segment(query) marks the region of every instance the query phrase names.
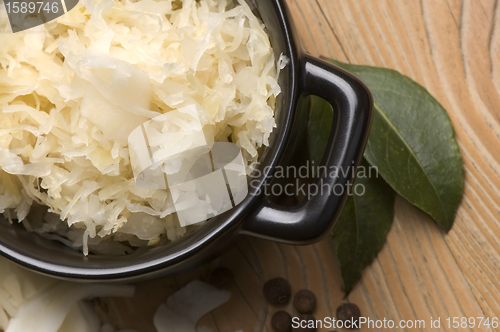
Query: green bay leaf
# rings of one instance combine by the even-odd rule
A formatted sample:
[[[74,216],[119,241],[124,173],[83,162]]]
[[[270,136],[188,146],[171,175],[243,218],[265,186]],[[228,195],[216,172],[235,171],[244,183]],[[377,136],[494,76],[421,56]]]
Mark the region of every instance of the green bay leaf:
[[[365,157],[371,165],[377,166],[381,175],[391,186],[394,190],[410,202],[427,213],[447,232],[451,229],[463,193],[464,175],[463,163],[452,124],[446,111],[435,98],[430,95],[427,90],[409,78],[393,70],[366,66],[349,65],[335,61],[331,62],[358,76],[371,90],[376,104],[371,132],[365,152]]]
[[[362,161],[354,187],[359,195],[353,195],[349,197],[343,210],[333,229],[333,240],[336,252],[340,265],[344,288],[347,295],[361,278],[364,268],[372,262],[386,241],[386,237],[393,222],[394,214],[395,193],[392,189],[382,178],[378,178],[375,171],[370,175],[368,162]],[[360,192],[359,186],[364,187],[364,193]]]
[[[344,291],[348,294],[360,279],[364,268],[370,264],[384,245],[389,230],[393,221],[395,193],[391,188],[364,159],[358,170],[358,177],[350,191],[356,190],[360,195],[353,195],[349,197],[343,210],[333,229],[333,240],[341,270],[344,287]],[[308,126],[308,151],[309,159],[317,165],[321,162],[332,127],[334,111],[331,105],[323,99],[315,96],[310,96],[310,110]],[[359,186],[364,187],[364,192],[359,190]]]
[[[331,131],[333,120],[333,107],[325,100],[319,97],[312,95],[308,97],[310,102],[309,107],[310,110],[307,131],[307,143],[309,158],[317,164],[315,165],[319,165],[324,154]]]

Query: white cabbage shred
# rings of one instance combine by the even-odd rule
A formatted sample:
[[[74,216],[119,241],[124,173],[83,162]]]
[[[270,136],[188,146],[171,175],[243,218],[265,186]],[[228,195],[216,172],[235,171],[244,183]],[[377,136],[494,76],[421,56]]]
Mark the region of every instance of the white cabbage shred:
[[[135,184],[129,158],[127,139],[132,130],[141,124],[161,114],[194,104],[203,112],[204,125],[210,127],[215,141],[233,141],[241,147],[248,164],[258,159],[258,148],[266,145],[275,124],[274,112],[275,98],[280,92],[277,77],[286,60],[276,60],[262,23],[243,0],[138,0],[102,1],[83,0],[75,9],[54,21],[20,33],[0,33],[0,212],[10,219],[17,219],[33,230],[80,248],[87,254],[89,247],[97,252],[126,252],[126,247],[107,246],[114,240],[139,246],[158,243],[160,237],[173,240],[184,235],[187,230],[178,224],[167,190],[142,189]],[[41,214],[40,220],[26,219],[33,202],[49,207],[51,213]],[[0,15],[0,31],[8,31],[7,15]]]
[[[197,323],[203,316],[219,307],[230,300],[231,294],[228,290],[220,290],[208,284],[198,280],[194,280],[184,287],[169,297],[166,302],[159,307],[154,316],[154,324],[158,332],[175,332],[179,331],[186,332],[200,332],[210,330],[203,326],[196,328]]]

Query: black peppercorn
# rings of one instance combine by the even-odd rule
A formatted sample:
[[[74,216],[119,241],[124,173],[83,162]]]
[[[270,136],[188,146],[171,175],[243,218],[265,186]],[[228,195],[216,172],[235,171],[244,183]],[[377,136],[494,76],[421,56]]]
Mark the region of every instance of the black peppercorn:
[[[284,311],[277,311],[273,316],[271,320],[271,325],[274,331],[277,332],[290,332],[292,327],[292,319],[291,315]]]
[[[313,332],[317,331],[316,325],[316,321],[315,317],[311,314],[302,314],[298,316],[300,326],[296,328],[293,328],[292,332]]]
[[[349,321],[355,321],[355,322],[359,321],[360,316],[361,316],[360,310],[356,304],[352,303],[344,303],[338,307],[336,312],[337,318],[337,320],[344,321],[342,322]]]
[[[291,289],[290,285],[286,279],[280,278],[276,278],[266,282],[263,288],[263,293],[265,300],[269,303],[273,305],[279,306],[287,304],[289,302],[291,295]]]
[[[314,311],[316,304],[316,296],[310,290],[304,289],[305,290],[301,290],[295,294],[294,299],[294,306],[297,311],[302,314],[312,313]]]
[[[210,284],[219,289],[224,289],[229,287],[234,281],[234,276],[232,272],[232,271],[227,268],[223,267],[219,267],[212,271],[210,275]]]

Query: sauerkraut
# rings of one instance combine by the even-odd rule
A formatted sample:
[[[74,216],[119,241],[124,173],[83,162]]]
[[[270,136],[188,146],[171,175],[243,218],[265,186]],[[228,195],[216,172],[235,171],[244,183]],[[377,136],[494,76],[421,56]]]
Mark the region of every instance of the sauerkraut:
[[[276,59],[262,23],[243,0],[138,0],[104,0],[100,1],[84,0],[72,11],[52,22],[16,34],[0,33],[0,211],[9,220],[22,222],[28,229],[89,252],[125,253],[132,246],[144,246],[177,239],[186,233],[186,228],[179,225],[167,190],[143,189],[135,183],[129,156],[127,138],[133,129],[152,118],[194,104],[202,113],[203,125],[212,136],[212,141],[236,143],[241,149],[248,165],[257,160],[259,148],[268,144],[269,137],[276,125],[274,116],[275,98],[281,93],[277,80],[284,59]],[[0,31],[8,31],[8,22],[4,13],[0,15]],[[39,206],[49,207],[45,213]]]
[[[63,281],[41,275],[18,266],[4,258],[0,256],[0,331],[11,332],[25,332],[29,331],[44,332],[98,332],[101,327],[101,321],[89,304],[82,300],[98,297],[133,297],[136,287],[127,285],[80,284]],[[107,331],[114,332],[114,328]]]

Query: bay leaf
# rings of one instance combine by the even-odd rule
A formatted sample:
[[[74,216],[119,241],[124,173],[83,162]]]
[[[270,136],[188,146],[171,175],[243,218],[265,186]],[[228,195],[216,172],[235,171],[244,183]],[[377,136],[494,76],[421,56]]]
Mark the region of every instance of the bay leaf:
[[[393,70],[366,66],[349,65],[335,61],[331,62],[356,75],[371,89],[375,102],[375,108],[372,128],[364,156],[370,164],[378,167],[380,173],[393,189],[411,203],[427,213],[447,232],[451,229],[463,193],[464,177],[463,163],[451,121],[445,109],[420,85],[409,78]]]
[[[360,195],[353,195],[349,197],[341,214],[334,227],[332,234],[337,257],[340,265],[344,291],[348,294],[361,278],[364,268],[370,264],[384,245],[389,230],[393,221],[395,193],[391,188],[364,159],[358,169],[358,176],[350,191],[356,190]],[[334,111],[331,105],[324,99],[314,96],[310,96],[310,105],[307,142],[309,159],[317,165],[321,162],[332,127]],[[358,189],[361,185],[363,192]]]
[[[333,229],[333,240],[337,256],[340,264],[344,290],[347,295],[361,278],[364,268],[372,262],[382,248],[392,224],[394,216],[395,193],[387,183],[374,172],[370,174],[370,165],[364,160],[358,170],[358,176],[353,187],[355,194],[349,197],[343,210]],[[364,192],[359,189],[359,185],[364,188]]]
[[[308,105],[310,109],[307,132],[307,143],[309,158],[317,164],[315,165],[319,165],[325,151],[332,127],[333,117],[333,107],[325,100],[314,95],[308,96],[310,104]]]

